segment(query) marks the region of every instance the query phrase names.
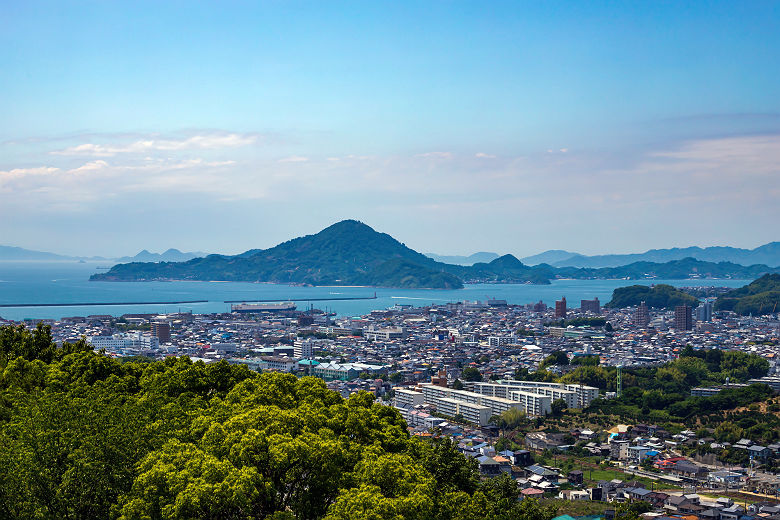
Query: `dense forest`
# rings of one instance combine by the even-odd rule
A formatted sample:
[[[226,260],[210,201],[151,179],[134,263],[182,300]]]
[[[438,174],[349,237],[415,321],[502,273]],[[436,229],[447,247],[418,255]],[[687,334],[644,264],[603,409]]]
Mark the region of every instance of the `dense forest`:
[[[273,373],[259,375],[240,365],[194,363],[184,357],[151,362],[117,360],[92,351],[83,341],[56,347],[46,326],[35,329],[0,327],[0,518],[9,519],[277,519],[504,519],[549,520],[557,513],[529,498],[519,503],[517,484],[507,476],[480,482],[475,461],[466,458],[447,440],[429,442],[410,436],[400,415],[394,409],[375,403],[372,394],[362,393],[346,399],[327,389],[322,379]]]

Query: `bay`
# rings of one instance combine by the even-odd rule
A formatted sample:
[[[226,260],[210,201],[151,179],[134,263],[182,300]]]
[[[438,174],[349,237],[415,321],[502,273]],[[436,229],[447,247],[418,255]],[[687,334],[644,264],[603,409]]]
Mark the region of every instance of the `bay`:
[[[225,300],[255,300],[264,299],[280,301],[295,300],[300,310],[308,307],[307,298],[376,297],[366,300],[309,302],[317,308],[326,309],[342,316],[357,316],[397,304],[426,305],[469,300],[504,299],[511,304],[524,304],[541,301],[548,305],[565,296],[570,308],[579,307],[581,299],[599,298],[603,304],[609,301],[615,288],[637,284],[647,285],[665,283],[676,286],[712,286],[741,287],[751,280],[555,280],[549,285],[507,284],[469,284],[458,290],[402,289],[363,287],[304,287],[276,284],[236,282],[90,282],[88,277],[104,264],[89,262],[0,262],[0,304],[123,302],[150,302],[208,300],[203,303],[175,305],[168,304],[103,306],[91,305],[68,307],[0,307],[0,317],[13,320],[32,319],[57,319],[67,316],[84,316],[92,314],[158,313],[185,312],[202,313],[229,312],[230,306]]]

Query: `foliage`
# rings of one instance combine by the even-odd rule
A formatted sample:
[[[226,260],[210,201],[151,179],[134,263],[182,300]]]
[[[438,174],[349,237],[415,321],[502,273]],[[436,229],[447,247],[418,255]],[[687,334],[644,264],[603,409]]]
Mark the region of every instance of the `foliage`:
[[[555,365],[564,366],[569,364],[569,360],[566,352],[560,350],[556,350],[544,359],[539,366],[540,370],[546,367]]]
[[[718,298],[714,305],[714,310],[730,310],[742,315],[761,315],[776,312],[780,302],[780,274],[767,274],[740,288],[730,291]]]
[[[473,382],[478,381],[482,381],[483,377],[479,370],[474,367],[468,366],[463,369],[461,373],[461,377],[463,381]]]
[[[639,305],[643,300],[648,307],[671,309],[679,305],[688,305],[695,308],[698,304],[698,299],[695,297],[670,285],[663,284],[659,284],[651,287],[644,285],[636,285],[614,289],[613,293],[612,300],[605,305],[606,307],[617,308],[622,308]]]
[[[83,343],[56,348],[45,326],[32,331],[0,327],[0,519],[174,519],[325,518],[512,519],[551,520],[553,511],[530,500],[518,503],[515,481],[504,478],[480,483],[476,460],[465,458],[449,440],[426,441],[409,435],[401,416],[393,409],[375,403],[372,395],[363,392],[344,399],[318,379],[275,373],[257,375],[242,365],[194,363],[185,357],[152,362],[119,361],[91,351]]]

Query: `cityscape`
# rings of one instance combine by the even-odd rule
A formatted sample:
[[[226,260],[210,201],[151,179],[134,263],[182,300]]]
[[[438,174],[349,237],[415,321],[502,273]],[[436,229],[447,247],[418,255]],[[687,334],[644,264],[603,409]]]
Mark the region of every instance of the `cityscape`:
[[[389,1],[38,0],[0,3],[0,437],[0,520],[780,520],[780,2],[672,2],[403,0]]]

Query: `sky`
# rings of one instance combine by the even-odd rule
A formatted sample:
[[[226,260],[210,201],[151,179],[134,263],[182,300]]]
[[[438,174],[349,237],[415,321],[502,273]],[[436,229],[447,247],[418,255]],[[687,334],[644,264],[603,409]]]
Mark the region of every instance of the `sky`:
[[[127,256],[143,249],[237,253],[313,233],[341,219],[356,218],[422,252],[457,254],[488,251],[526,256],[552,248],[588,254],[638,252],[652,248],[721,245],[752,248],[780,238],[780,3],[775,1],[521,2],[394,1],[390,2],[0,1],[0,244],[77,255]]]

